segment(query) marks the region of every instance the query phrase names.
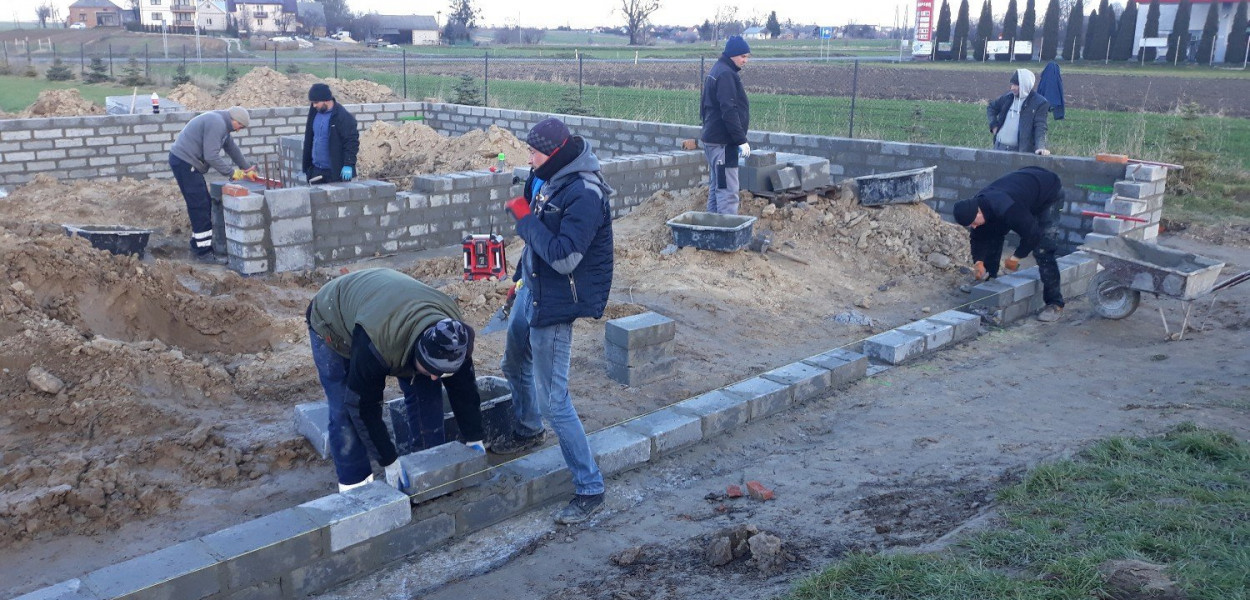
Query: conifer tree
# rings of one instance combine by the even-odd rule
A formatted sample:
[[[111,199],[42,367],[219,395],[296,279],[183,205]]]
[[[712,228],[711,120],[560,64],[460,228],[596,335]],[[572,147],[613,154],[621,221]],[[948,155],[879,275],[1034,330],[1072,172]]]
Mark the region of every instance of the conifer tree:
[[[1247,32],[1247,0],[1242,0],[1238,3],[1227,44],[1225,58],[1225,63],[1236,65],[1244,65],[1246,60],[1248,39]]]
[[[1048,62],[1055,59],[1058,54],[1059,40],[1059,32],[1060,8],[1058,0],[1050,0],[1044,17],[1040,52],[1039,57],[1041,61]]]
[[[968,0],[962,0],[957,14],[957,18],[952,39],[952,52],[956,60],[962,61],[966,59],[968,50],[969,40],[969,31],[970,25]]]
[[[1189,26],[1192,6],[1190,0],[1180,0],[1171,32],[1168,37],[1168,46],[1166,59],[1169,64],[1178,64],[1187,61],[1190,36],[1189,31]]]
[[[1018,23],[1017,4],[1016,0],[1009,0],[1007,11],[1004,16],[1001,34],[1002,39],[1014,42],[1017,38],[1018,34]],[[1011,52],[1014,53],[1014,44]]]
[[[1018,38],[1019,40],[1031,42],[1036,42],[1036,21],[1035,0],[1027,0],[1026,7],[1021,19]]]
[[[937,49],[941,43],[949,42],[951,34],[951,17],[949,4],[948,0],[943,0],[933,39],[935,58]]]
[[[1151,0],[1148,8],[1145,26],[1144,27],[1143,38],[1157,38],[1159,33],[1160,9],[1159,0]],[[1143,48],[1145,62],[1152,62],[1156,60],[1157,56],[1157,49],[1153,47],[1148,48]]]
[[[1136,30],[1137,14],[1136,2],[1130,1],[1121,15],[1112,46],[1111,61],[1126,61],[1133,57],[1134,39]]]
[[[994,37],[994,27],[991,3],[990,0],[984,0],[981,13],[976,30],[974,54],[977,61],[981,61],[985,60],[986,42]]]
[[[1201,37],[1198,51],[1197,62],[1201,65],[1208,65],[1212,62],[1218,30],[1218,13],[1219,3],[1213,2],[1207,6],[1208,10]]]
[[[84,76],[85,83],[99,83],[110,80],[107,67],[102,58],[98,57],[93,57],[88,67],[88,71]]]
[[[1077,2],[1069,14],[1067,25],[1067,35],[1064,44],[1064,58],[1070,61],[1074,61],[1080,58],[1082,42],[1084,20],[1085,16],[1084,13],[1083,0],[1077,0]]]

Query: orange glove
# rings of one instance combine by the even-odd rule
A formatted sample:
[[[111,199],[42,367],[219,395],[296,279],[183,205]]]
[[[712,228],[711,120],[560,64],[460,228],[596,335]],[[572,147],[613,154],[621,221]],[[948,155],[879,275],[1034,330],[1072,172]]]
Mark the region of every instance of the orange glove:
[[[1014,256],[1010,256],[1004,260],[1003,265],[1004,270],[1008,273],[1014,273],[1019,267],[1019,258]]]
[[[973,269],[974,278],[979,281],[985,279],[987,275],[987,271],[983,261],[975,261]]]
[[[509,213],[518,221],[531,214],[531,212],[528,201],[523,197],[519,196],[508,201],[505,206]]]

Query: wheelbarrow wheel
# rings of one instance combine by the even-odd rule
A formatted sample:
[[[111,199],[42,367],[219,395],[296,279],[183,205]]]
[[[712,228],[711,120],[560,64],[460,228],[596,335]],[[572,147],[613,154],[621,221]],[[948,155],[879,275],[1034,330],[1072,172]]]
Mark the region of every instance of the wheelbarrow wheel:
[[[1105,270],[1098,273],[1091,279],[1087,293],[1095,312],[1103,318],[1118,320],[1130,316],[1138,308],[1140,301],[1140,292],[1132,289],[1126,285],[1115,280],[1112,274]]]

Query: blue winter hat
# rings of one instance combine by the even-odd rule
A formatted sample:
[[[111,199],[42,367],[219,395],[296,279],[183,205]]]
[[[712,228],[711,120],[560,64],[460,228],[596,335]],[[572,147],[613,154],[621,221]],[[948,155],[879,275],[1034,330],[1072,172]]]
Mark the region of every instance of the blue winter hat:
[[[567,126],[559,119],[552,117],[541,121],[532,128],[527,136],[527,144],[534,149],[546,156],[554,155],[568,140],[571,134]]]
[[[732,57],[751,53],[749,45],[740,35],[735,35],[728,38],[726,42],[723,54],[728,57]]]

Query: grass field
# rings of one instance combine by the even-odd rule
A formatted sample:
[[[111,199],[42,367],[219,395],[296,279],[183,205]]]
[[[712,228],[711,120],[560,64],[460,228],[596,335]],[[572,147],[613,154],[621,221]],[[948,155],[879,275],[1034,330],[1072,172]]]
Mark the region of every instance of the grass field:
[[[797,585],[786,600],[965,600],[971,598],[1026,600],[1070,600],[1107,597],[1098,566],[1109,560],[1134,559],[1165,565],[1169,576],[1194,600],[1244,600],[1250,597],[1250,557],[1245,540],[1250,539],[1250,521],[1245,513],[1250,503],[1250,447],[1229,435],[1184,424],[1160,438],[1105,440],[1073,460],[1036,467],[1023,482],[999,493],[1000,527],[972,535],[948,551],[930,554],[853,555]]]
[[[52,82],[42,78],[29,78],[21,76],[0,76],[0,110],[8,112],[17,112],[24,109],[36,100],[40,91],[47,89],[63,89],[76,88],[83,97],[104,107],[106,96],[127,95],[132,94],[132,88],[119,86],[112,84],[85,84],[80,81]],[[147,89],[146,96],[155,91],[162,94],[167,88]],[[74,72],[77,76],[77,67]]]

